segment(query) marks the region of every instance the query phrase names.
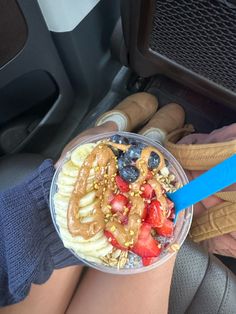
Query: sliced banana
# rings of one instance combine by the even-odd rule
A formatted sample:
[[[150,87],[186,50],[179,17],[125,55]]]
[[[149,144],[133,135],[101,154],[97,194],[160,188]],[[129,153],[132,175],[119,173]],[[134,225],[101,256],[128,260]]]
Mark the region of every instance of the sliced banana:
[[[81,252],[79,251],[73,250],[76,255],[77,255],[82,259],[92,262],[99,264],[102,264],[101,258],[100,260],[99,258],[86,255],[86,256]]]
[[[67,230],[68,226],[67,228],[67,219],[64,219],[66,218],[58,215],[56,217],[57,226],[58,225],[61,233],[62,230]]]
[[[66,212],[67,211],[70,199],[68,196],[63,195],[59,193],[56,193],[54,196],[54,202],[56,209],[56,213],[58,210],[62,210]]]
[[[93,191],[94,190],[94,186],[93,183],[89,183],[91,184],[87,184],[86,191],[88,193]]]
[[[58,176],[58,178],[57,183],[63,185],[70,186],[74,186],[76,182],[77,178],[63,173],[64,172],[60,172]]]
[[[84,253],[87,252],[91,252],[87,254],[94,257],[93,251],[95,250],[99,250],[103,249],[109,245],[110,245],[106,237],[101,237],[100,239],[96,240],[97,241],[83,243],[79,242],[74,243],[76,248],[76,250],[80,250]],[[66,239],[64,239],[64,243],[67,247],[71,247],[71,244],[72,242]]]
[[[79,207],[84,207],[88,205],[93,203],[95,201],[96,195],[96,191],[92,190],[92,191],[87,193],[84,197],[81,198],[79,203]]]
[[[97,203],[97,201],[94,201],[94,202],[84,207],[79,208],[79,216],[82,217],[83,217],[91,215]]]
[[[81,167],[85,159],[92,151],[96,145],[95,143],[88,143],[80,146],[73,151],[71,155],[71,159],[72,163],[78,167]]]
[[[94,221],[94,218],[91,216],[85,216],[87,217],[83,217],[79,220],[83,223],[89,223]]]
[[[79,167],[77,167],[71,160],[67,162],[62,166],[62,173],[69,176],[74,177],[78,178],[77,177],[79,172]]]
[[[58,189],[58,193],[62,194],[63,195],[70,197],[74,189],[74,186],[70,185],[64,185],[57,183]]]
[[[80,168],[88,155],[89,155],[96,145],[97,144],[91,143],[82,145],[73,151],[71,155],[71,160],[64,164],[57,180],[58,191],[54,196],[54,202],[56,210],[56,221],[59,228],[62,239],[65,246],[70,249],[81,258],[93,262],[102,264],[102,260],[100,258],[112,252],[113,248],[104,234],[103,229],[94,236],[88,239],[86,239],[81,236],[72,236],[68,230],[67,221],[67,212],[70,200],[70,198],[75,186]],[[94,220],[93,211],[97,203],[96,191],[94,189],[95,173],[97,164],[94,162],[88,177],[86,190],[87,192],[80,200],[78,211],[81,223],[89,223]]]

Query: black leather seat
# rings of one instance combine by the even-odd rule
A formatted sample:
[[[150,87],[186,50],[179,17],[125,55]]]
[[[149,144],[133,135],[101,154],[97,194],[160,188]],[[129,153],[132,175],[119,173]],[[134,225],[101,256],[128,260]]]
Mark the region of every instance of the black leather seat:
[[[170,297],[169,314],[181,314],[185,313],[198,314],[214,314],[218,313],[225,314],[236,314],[236,276],[214,256],[205,252],[197,245],[187,239],[178,253],[172,281],[172,285]]]
[[[169,310],[169,314],[181,314],[185,313],[198,314],[236,314],[236,276],[216,258],[200,249],[198,245],[194,244],[190,240],[186,240],[178,254],[174,271],[170,296]],[[0,159],[0,171],[1,175],[0,186],[0,192],[19,182],[32,171],[45,159],[41,155],[27,154],[19,154]]]

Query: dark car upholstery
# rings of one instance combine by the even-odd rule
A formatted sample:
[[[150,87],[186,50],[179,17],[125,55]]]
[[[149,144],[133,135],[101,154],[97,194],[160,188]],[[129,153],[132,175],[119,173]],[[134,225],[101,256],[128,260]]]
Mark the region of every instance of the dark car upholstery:
[[[169,314],[176,314],[189,313],[194,314],[205,313],[214,314],[218,313],[227,314],[236,313],[236,278],[234,274],[217,259],[217,258],[201,249],[198,245],[187,239],[178,253],[173,276],[169,307]]]

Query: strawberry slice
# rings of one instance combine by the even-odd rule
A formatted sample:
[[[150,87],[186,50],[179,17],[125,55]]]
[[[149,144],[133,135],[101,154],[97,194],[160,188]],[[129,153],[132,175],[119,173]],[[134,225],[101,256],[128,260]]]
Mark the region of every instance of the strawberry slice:
[[[155,262],[156,258],[157,257],[142,257],[142,260],[143,266],[148,266],[154,263],[152,262]]]
[[[124,207],[128,204],[128,200],[129,201],[127,197],[121,194],[116,194],[118,195],[115,195],[111,202],[110,203],[110,204],[112,208],[113,209],[111,209],[113,213],[117,213],[118,212],[123,213],[124,211]]]
[[[176,218],[175,217],[175,213],[174,204],[170,199],[166,198],[168,205],[169,209],[168,213],[167,218],[172,219]]]
[[[105,229],[104,234],[108,239],[109,243],[113,246],[121,250],[127,250],[127,248],[122,246],[123,245],[120,245],[118,241],[115,238],[112,233],[106,230]]]
[[[141,217],[142,221],[146,221],[145,220],[147,216],[148,210],[148,206],[146,203],[145,206],[143,210],[142,216]]]
[[[132,252],[142,257],[154,257],[158,256],[161,252],[161,245],[152,237],[151,232],[151,227],[148,223],[143,223],[141,226],[139,233],[138,239],[137,241],[132,248]]]
[[[169,216],[166,217],[172,220],[176,219],[175,218],[175,210],[173,207],[170,211],[170,212]]]
[[[153,227],[158,227],[158,228],[162,226],[164,222],[165,218],[160,206],[160,202],[156,200],[155,200],[150,203],[148,214],[146,220],[146,222],[152,226]]]
[[[147,177],[146,175],[146,180],[152,179],[153,178],[153,174],[151,170],[148,170]]]
[[[174,208],[174,204],[170,199],[166,198],[167,203],[170,211],[171,210]]]
[[[119,176],[117,175],[115,178],[116,183],[118,187],[121,192],[128,192],[130,190],[129,185],[129,183],[128,183]]]
[[[159,235],[167,237],[171,237],[173,234],[174,228],[174,224],[171,220],[167,219],[165,219],[164,223],[161,227],[155,228],[155,229]]]
[[[141,196],[146,199],[151,199],[155,196],[155,192],[153,188],[150,184],[146,183],[147,184],[143,184],[140,189],[141,189],[142,193]]]

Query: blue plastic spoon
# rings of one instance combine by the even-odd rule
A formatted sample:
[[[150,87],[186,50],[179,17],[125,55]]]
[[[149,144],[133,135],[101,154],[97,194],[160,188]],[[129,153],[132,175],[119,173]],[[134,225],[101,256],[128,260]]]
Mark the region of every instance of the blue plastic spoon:
[[[179,213],[179,212],[194,204],[227,187],[236,182],[236,154],[235,154],[209,170],[181,188],[176,191],[172,193],[167,193],[168,198],[169,198],[174,202],[175,206],[175,222]]]

